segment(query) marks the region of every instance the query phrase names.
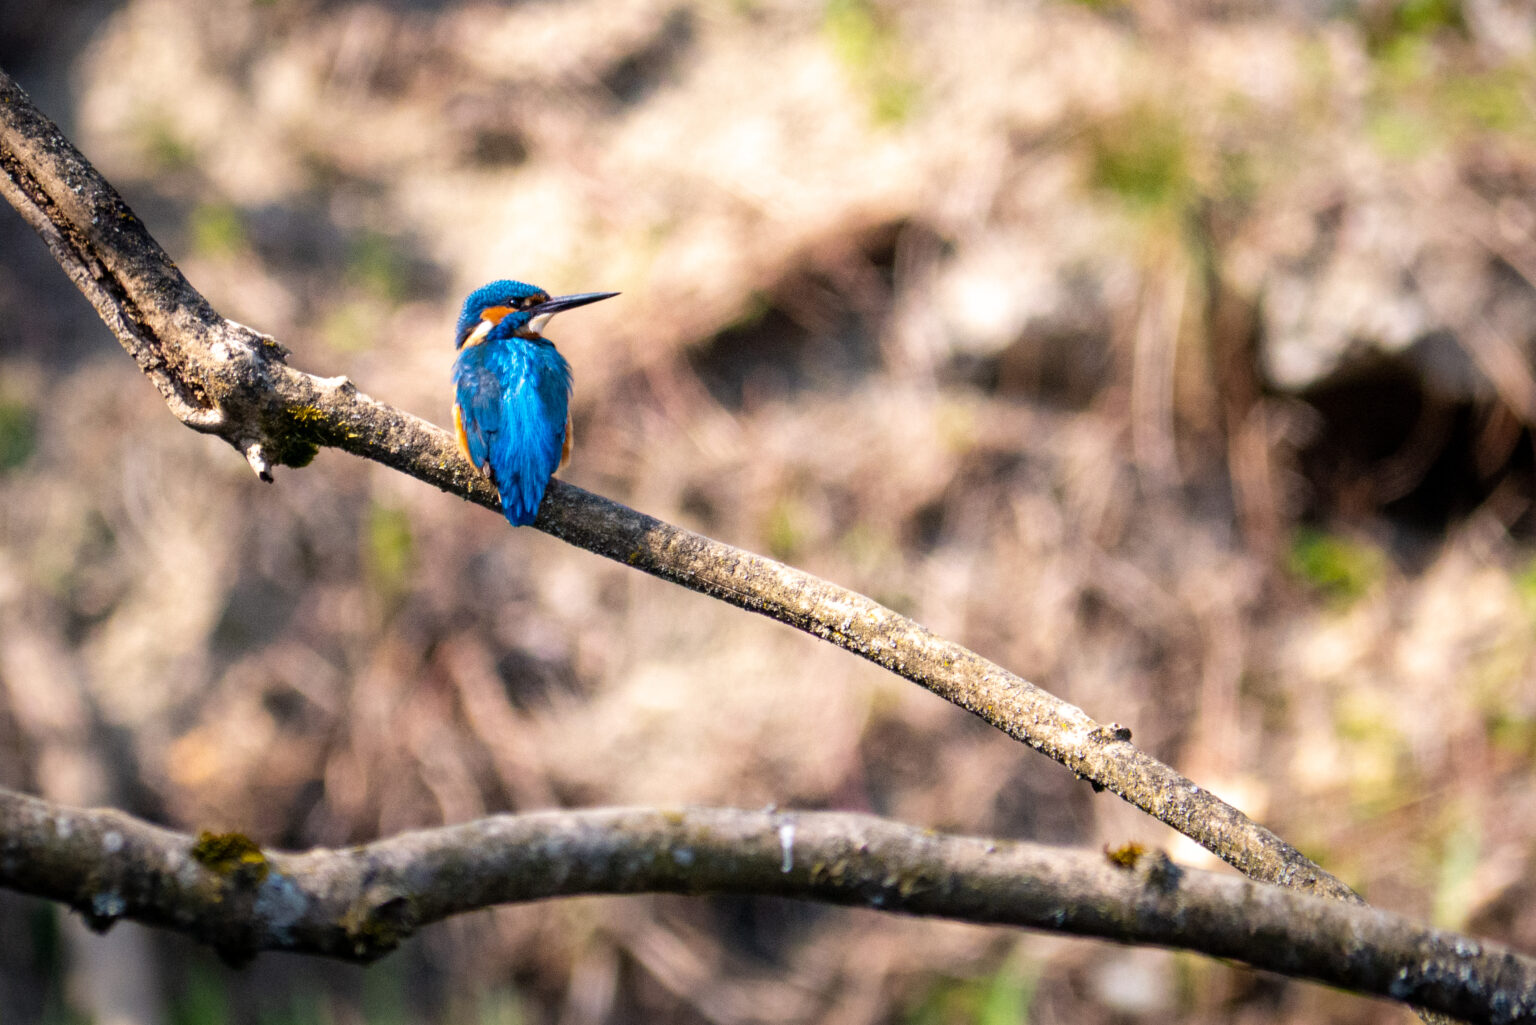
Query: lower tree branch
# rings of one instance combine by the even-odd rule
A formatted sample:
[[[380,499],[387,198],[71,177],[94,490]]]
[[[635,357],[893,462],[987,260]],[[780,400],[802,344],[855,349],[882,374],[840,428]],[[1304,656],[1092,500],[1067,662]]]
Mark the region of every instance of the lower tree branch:
[[[381,957],[416,929],[449,916],[501,904],[563,896],[652,892],[769,895],[1180,948],[1439,1010],[1476,1022],[1515,1022],[1536,1016],[1536,960],[1361,905],[1323,899],[1229,875],[1181,868],[1158,852],[1083,853],[1033,844],[947,836],[861,814],[707,809],[599,809],[496,816],[461,825],[407,833],[359,847],[294,853],[267,852],[239,835],[193,837],[160,828],[117,811],[72,809],[0,789],[0,886],[68,903],[101,930],[124,918],[182,931],[238,961],[265,949],[304,952],[363,962]]]

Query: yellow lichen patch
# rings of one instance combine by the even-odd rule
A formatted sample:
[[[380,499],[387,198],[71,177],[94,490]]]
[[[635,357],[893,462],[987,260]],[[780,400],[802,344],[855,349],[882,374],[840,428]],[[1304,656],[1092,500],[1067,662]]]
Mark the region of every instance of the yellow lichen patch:
[[[191,850],[192,858],[219,875],[244,874],[259,882],[265,878],[269,870],[268,862],[258,845],[252,840],[240,833],[215,833],[203,830]]]
[[[1114,847],[1106,846],[1105,851],[1106,856],[1112,865],[1124,869],[1134,869],[1147,851],[1145,847],[1139,843],[1133,841]]]

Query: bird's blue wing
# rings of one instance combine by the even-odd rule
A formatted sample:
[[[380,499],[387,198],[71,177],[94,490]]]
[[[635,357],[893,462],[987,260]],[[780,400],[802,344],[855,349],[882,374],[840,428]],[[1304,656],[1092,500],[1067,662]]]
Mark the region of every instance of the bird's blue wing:
[[[491,369],[485,365],[478,347],[463,351],[455,364],[454,371],[456,417],[462,444],[471,463],[484,472],[489,469],[490,452],[500,424],[501,386]]]
[[[488,468],[501,496],[504,514],[515,526],[533,522],[552,473],[559,467],[564,439],[571,381],[568,364],[548,342],[537,340],[492,338],[462,352],[455,366],[456,399],[471,460]]]

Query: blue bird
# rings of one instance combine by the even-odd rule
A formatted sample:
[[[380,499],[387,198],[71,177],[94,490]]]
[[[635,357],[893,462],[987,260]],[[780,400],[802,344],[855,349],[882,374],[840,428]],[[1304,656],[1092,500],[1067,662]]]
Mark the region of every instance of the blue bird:
[[[496,484],[506,518],[515,526],[533,523],[551,476],[569,460],[572,438],[568,407],[572,380],[570,366],[541,331],[555,313],[618,295],[614,292],[595,292],[551,298],[542,288],[520,282],[501,279],[476,290],[467,297],[458,321],[456,341],[454,421],[458,444],[470,462]]]

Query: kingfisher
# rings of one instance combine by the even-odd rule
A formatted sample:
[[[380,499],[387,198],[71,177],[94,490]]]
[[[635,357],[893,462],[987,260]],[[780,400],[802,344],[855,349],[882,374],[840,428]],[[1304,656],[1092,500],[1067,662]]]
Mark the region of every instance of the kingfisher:
[[[542,333],[549,320],[559,312],[615,296],[617,292],[595,292],[553,297],[538,286],[502,279],[478,288],[466,298],[458,321],[456,339],[454,423],[459,446],[471,463],[497,486],[505,516],[516,527],[534,522],[551,476],[568,462],[572,445],[569,402],[572,381],[570,365]]]

